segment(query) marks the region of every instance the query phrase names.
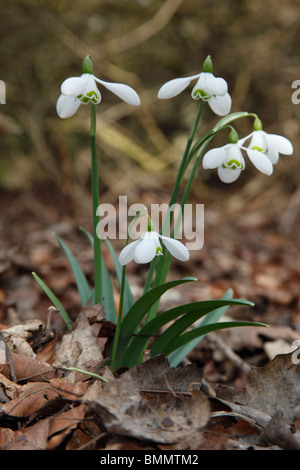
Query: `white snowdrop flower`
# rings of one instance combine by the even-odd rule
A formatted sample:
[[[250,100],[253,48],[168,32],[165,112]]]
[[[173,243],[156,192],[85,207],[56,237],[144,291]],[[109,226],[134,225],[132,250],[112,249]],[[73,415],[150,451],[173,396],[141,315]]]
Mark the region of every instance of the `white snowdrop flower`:
[[[163,99],[169,99],[175,97],[188,87],[192,81],[198,79],[191,93],[192,98],[196,100],[202,99],[203,101],[207,101],[210,107],[214,113],[220,116],[225,116],[230,112],[231,106],[231,98],[228,92],[228,86],[226,81],[220,77],[215,77],[212,73],[212,62],[210,56],[208,56],[203,65],[203,69],[201,73],[187,77],[176,78],[164,84],[160,89],[158,93],[158,98]]]
[[[155,256],[162,255],[162,247],[160,241],[160,239],[172,256],[181,261],[188,261],[189,257],[189,253],[186,247],[179,241],[169,237],[163,236],[156,232],[151,230],[146,232],[142,237],[124,247],[120,254],[119,259],[121,265],[125,265],[133,260],[139,264],[144,264],[152,261]]]
[[[279,154],[289,155],[293,154],[293,146],[291,142],[286,138],[282,136],[274,134],[269,134],[261,129],[255,130],[250,134],[244,138],[239,141],[241,145],[250,138],[251,138],[248,149],[252,150],[256,150],[266,155],[270,160],[273,165],[277,163],[279,159]]]
[[[264,174],[269,175],[273,174],[273,165],[269,157],[262,152],[256,149],[245,148],[241,145],[241,141],[231,142],[221,147],[212,149],[205,154],[202,161],[202,165],[204,169],[218,169],[218,175],[222,182],[227,183],[231,183],[237,180],[241,173],[245,168],[245,161],[242,152],[243,149],[247,154],[250,160],[257,169]]]
[[[57,100],[56,109],[60,118],[68,118],[74,115],[82,103],[85,104],[90,103],[99,104],[101,100],[101,94],[97,87],[97,82],[126,102],[132,105],[136,106],[140,104],[140,99],[135,90],[127,85],[120,83],[107,82],[96,77],[92,72],[92,64],[88,56],[84,61],[83,68],[84,73],[79,77],[71,77],[66,79],[61,86],[61,94]]]

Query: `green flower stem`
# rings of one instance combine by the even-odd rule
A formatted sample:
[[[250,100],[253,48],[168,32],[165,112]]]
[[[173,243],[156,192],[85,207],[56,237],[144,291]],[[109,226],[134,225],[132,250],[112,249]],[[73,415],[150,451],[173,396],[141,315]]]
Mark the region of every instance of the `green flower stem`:
[[[117,352],[120,333],[121,329],[121,325],[123,316],[124,300],[125,291],[126,277],[126,264],[122,268],[122,273],[120,290],[120,294],[119,307],[116,327],[114,339],[112,352],[110,365],[112,370],[114,370],[115,361]],[[129,242],[130,234],[130,228],[133,222],[138,218],[143,215],[139,214],[132,217],[129,225],[129,229],[127,234],[126,245],[127,246]]]
[[[199,122],[203,109],[205,105],[205,102],[201,100],[201,102],[191,131],[189,136],[183,156],[180,167],[178,171],[177,175],[170,199],[169,206],[173,205],[177,200],[180,187],[181,183],[187,167],[188,159],[190,151],[195,135]]]
[[[98,168],[97,152],[96,135],[96,105],[91,104],[91,128],[90,132],[91,146],[91,166],[92,188],[93,212],[93,225],[94,247],[94,255],[95,299],[95,304],[102,302],[102,285],[101,266],[102,262],[101,247],[101,240],[98,236],[96,231],[99,220],[100,222],[100,218],[97,214],[97,210],[99,206],[99,191]]]
[[[181,218],[184,210],[184,206],[188,198],[192,182],[194,178],[196,170],[203,152],[208,144],[212,139],[216,133],[213,133],[203,142],[194,161],[187,183],[184,192],[181,203]],[[168,252],[160,258],[163,258],[160,268],[157,270],[156,277],[154,283],[154,287],[164,282],[167,276],[172,257]],[[151,321],[156,315],[157,310],[159,302],[156,302],[152,307],[148,314],[147,318],[147,322]],[[176,237],[176,231],[178,228],[181,219],[179,219],[174,229],[173,236]]]
[[[193,158],[196,152],[198,152],[193,164],[184,192],[181,203],[181,216],[182,216],[185,204],[188,198],[192,182],[200,159],[205,149],[209,143],[217,133],[227,128],[232,129],[229,123],[238,119],[249,116],[257,118],[256,114],[244,112],[236,113],[226,116],[220,120],[214,128],[206,133],[197,141],[193,147],[191,146],[199,120],[203,107],[200,106],[196,121],[189,138],[181,167],[176,179],[182,181],[182,177]],[[166,278],[172,258],[170,254],[164,251],[164,253],[159,260],[155,278],[153,284],[154,287],[164,282]],[[146,323],[155,318],[159,302],[156,302],[148,313]],[[170,206],[176,202],[178,194],[179,185],[174,187],[169,206]],[[176,236],[176,227],[173,232],[173,236]],[[183,172],[180,178],[179,177],[181,170]],[[152,265],[150,265],[150,270],[151,272]],[[204,105],[204,101],[200,104]]]
[[[123,314],[124,298],[125,285],[126,275],[126,265],[124,265],[122,269],[122,273],[121,286],[120,295],[119,308],[116,327],[114,338],[113,346],[110,364],[111,369],[114,370],[114,366],[117,352],[120,333]]]
[[[204,142],[201,147],[194,161],[187,183],[184,192],[181,203],[181,218],[184,210],[184,206],[187,201],[190,191],[191,187],[199,161],[206,147],[214,135],[213,135]],[[169,268],[172,257],[169,253],[166,253],[163,266],[161,267],[160,274],[158,279],[158,283],[161,283],[165,281]],[[176,237],[176,227],[175,227],[173,235]],[[180,218],[179,220],[178,222],[180,222]]]
[[[187,168],[189,161],[189,155],[191,148],[195,135],[205,103],[202,99],[191,131],[188,139],[175,182],[171,195],[169,203],[169,207],[176,203],[178,196],[183,177]],[[155,266],[157,261],[155,257],[150,266],[144,289],[144,293],[150,288]],[[159,271],[163,262],[164,255],[159,257],[156,273],[159,273]],[[165,220],[162,228],[161,233],[164,233],[165,224],[169,222]],[[173,212],[170,213],[170,225],[172,220]],[[167,218],[169,215],[167,213]]]
[[[181,202],[181,218],[179,218],[176,225],[174,229],[173,235],[176,239],[176,235],[184,210],[184,206],[187,202],[193,180],[201,157],[202,157],[203,153],[207,146],[218,132],[222,131],[226,129],[232,130],[233,128],[229,124],[214,130],[210,131],[200,138],[197,142],[194,147],[191,151],[188,160],[188,164],[191,161],[197,149],[198,151],[196,156],[184,191]],[[163,264],[161,267],[157,281],[158,284],[164,282],[166,278],[169,268],[172,257],[169,253],[166,253]]]

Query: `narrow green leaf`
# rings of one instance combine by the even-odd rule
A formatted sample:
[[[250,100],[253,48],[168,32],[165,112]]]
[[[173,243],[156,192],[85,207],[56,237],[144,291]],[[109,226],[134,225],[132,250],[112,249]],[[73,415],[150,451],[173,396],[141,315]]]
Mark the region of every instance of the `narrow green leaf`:
[[[171,367],[177,367],[181,362],[197,345],[204,337],[206,335],[201,335],[203,336],[198,337],[184,345],[180,348],[177,349],[169,355],[168,359]],[[211,312],[203,318],[200,324],[202,327],[206,324],[210,324],[218,322],[220,319],[226,312],[230,305],[226,305],[226,306],[218,308]],[[228,289],[224,295],[221,300],[231,300],[233,297],[233,289]]]
[[[89,241],[92,247],[94,246],[94,239],[92,235],[83,227],[79,227],[79,230],[81,230],[87,238]]]
[[[79,294],[81,299],[81,304],[83,308],[87,303],[91,297],[91,291],[85,275],[82,270],[77,261],[75,257],[67,245],[63,241],[58,235],[56,237],[63,251],[67,258],[75,278],[76,283]]]
[[[198,327],[183,334],[176,339],[171,343],[165,347],[163,347],[163,351],[160,351],[161,354],[168,355],[173,351],[194,339],[201,336],[205,335],[210,332],[228,328],[249,326],[254,327],[269,327],[266,324],[257,322],[227,321],[229,322],[220,322],[203,326]],[[151,355],[156,355],[158,352],[151,350]]]
[[[192,277],[188,277],[181,280],[171,281],[164,284],[158,286],[150,290],[141,296],[135,303],[128,312],[124,318],[121,325],[121,329],[119,341],[119,346],[118,351],[124,351],[132,337],[137,330],[142,320],[147,313],[149,309],[166,291],[170,289],[179,285],[187,282],[196,281],[197,279]],[[121,367],[117,359],[116,368]],[[123,357],[120,357],[121,362]]]
[[[115,305],[113,289],[109,273],[106,265],[103,258],[101,265],[102,275],[102,305],[104,309],[106,320],[116,323],[117,318]]]
[[[184,330],[198,319],[206,315],[209,316],[214,312],[217,307],[225,307],[231,305],[241,305],[252,306],[252,303],[242,299],[234,299],[232,300],[212,300],[189,303],[166,311],[160,314],[144,326],[139,331],[129,344],[125,353],[124,354],[124,362],[128,367],[133,365],[134,358],[141,352],[151,336],[158,332],[160,328],[177,318],[180,317],[181,323],[183,323],[183,330]],[[178,333],[173,329],[176,322],[163,333],[164,339],[161,341],[159,336],[154,345],[159,342],[155,352],[159,351],[161,342],[163,346],[165,341],[168,341],[168,337],[174,331],[175,338]]]
[[[189,327],[205,314],[212,312],[219,306],[232,305],[236,304],[239,305],[253,306],[253,303],[246,300],[240,299],[236,299],[232,300],[225,300],[206,301],[202,302],[202,307],[200,302],[195,303],[196,305],[189,311],[174,322],[155,342],[152,347],[153,353],[154,354],[162,353],[168,346],[170,344],[175,341],[178,336]],[[209,302],[212,306],[207,310],[205,312],[205,308],[203,305],[204,302]],[[197,310],[197,303],[199,306]]]
[[[116,274],[120,286],[121,288],[122,276],[122,267],[120,263],[117,255],[114,249],[114,248],[108,239],[105,239],[106,243],[108,247],[114,263]],[[128,282],[127,277],[125,281],[124,300],[124,315],[127,315],[126,314],[133,305],[134,303],[134,299]]]
[[[63,306],[59,300],[52,291],[44,282],[34,271],[32,275],[38,284],[53,304],[59,311],[62,318],[66,324],[69,330],[71,331],[72,327],[71,326],[72,322],[69,316]]]

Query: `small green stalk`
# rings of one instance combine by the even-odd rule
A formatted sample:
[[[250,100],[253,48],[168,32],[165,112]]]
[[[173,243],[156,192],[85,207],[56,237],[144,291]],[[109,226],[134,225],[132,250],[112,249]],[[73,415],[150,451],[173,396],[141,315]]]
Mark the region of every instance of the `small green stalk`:
[[[96,373],[90,372],[74,367],[54,367],[60,369],[67,371],[72,371],[85,374],[98,379],[106,383],[110,382],[105,378]]]
[[[91,144],[91,165],[92,187],[93,213],[93,225],[94,247],[94,260],[95,292],[95,303],[102,303],[102,289],[101,266],[102,262],[101,247],[101,240],[97,233],[97,225],[101,218],[97,215],[97,211],[99,206],[99,192],[98,169],[97,153],[96,136],[96,105],[91,104],[91,128],[90,132]]]
[[[110,366],[112,370],[114,370],[114,366],[118,347],[119,338],[121,329],[121,325],[123,316],[124,296],[125,287],[126,271],[126,265],[124,265],[122,269],[122,275],[121,284],[120,295],[119,308],[116,327],[114,339],[112,352]]]

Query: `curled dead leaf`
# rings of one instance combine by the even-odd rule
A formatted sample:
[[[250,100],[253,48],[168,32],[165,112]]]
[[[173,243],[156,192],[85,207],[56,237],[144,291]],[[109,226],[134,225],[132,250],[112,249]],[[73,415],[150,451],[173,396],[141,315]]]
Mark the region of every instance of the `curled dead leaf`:
[[[295,362],[295,353],[277,355],[272,361],[261,367],[252,367],[246,387],[240,391],[231,388],[227,386],[219,385],[216,390],[217,399],[225,404],[235,411],[246,417],[253,419],[260,427],[265,427],[277,411],[281,411],[286,422],[291,424],[300,412],[300,368],[299,361]]]
[[[107,430],[112,434],[132,437],[157,443],[172,444],[176,443],[176,448],[180,448],[180,443],[184,442],[188,447],[188,440],[197,436],[197,441],[201,441],[202,429],[208,422],[210,415],[210,407],[208,398],[199,390],[190,391],[189,384],[193,382],[196,375],[194,368],[185,370],[185,379],[182,369],[172,369],[164,358],[158,357],[141,364],[125,373],[119,378],[103,387],[98,395],[86,401],[89,406],[97,415]],[[152,381],[155,385],[149,389]],[[178,382],[176,383],[176,374],[178,374]]]
[[[42,322],[37,319],[33,319],[6,329],[2,330],[2,333],[5,337],[7,343],[9,347],[12,352],[30,357],[35,357],[35,354],[29,342],[31,340],[42,331],[44,330],[44,326]]]

